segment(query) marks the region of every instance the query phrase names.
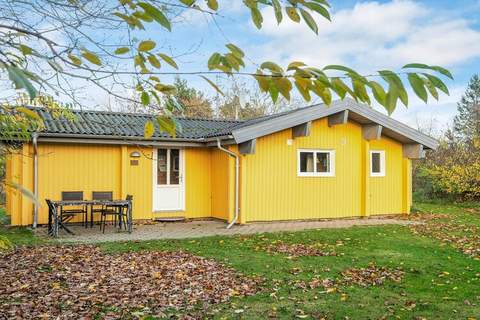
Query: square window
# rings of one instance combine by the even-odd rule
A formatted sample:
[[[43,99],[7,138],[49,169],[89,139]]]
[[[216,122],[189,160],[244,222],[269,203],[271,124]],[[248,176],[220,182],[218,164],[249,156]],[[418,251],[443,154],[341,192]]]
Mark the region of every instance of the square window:
[[[298,150],[298,176],[334,176],[334,172],[335,152],[332,150]]]
[[[370,154],[370,175],[373,177],[381,177],[385,176],[385,152],[383,151],[371,151]]]

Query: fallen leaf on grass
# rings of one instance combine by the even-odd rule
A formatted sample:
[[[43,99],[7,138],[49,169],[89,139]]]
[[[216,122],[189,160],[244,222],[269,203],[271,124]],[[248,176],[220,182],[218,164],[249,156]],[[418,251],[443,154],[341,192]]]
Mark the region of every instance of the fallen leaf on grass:
[[[214,304],[228,301],[235,291],[235,296],[243,296],[255,294],[259,289],[260,280],[240,275],[234,270],[215,261],[180,251],[174,252],[133,252],[114,255],[105,254],[96,247],[84,245],[80,246],[48,246],[29,248],[20,248],[0,258],[0,270],[2,277],[0,284],[0,314],[8,318],[19,318],[26,319],[41,318],[43,314],[55,319],[78,318],[90,319],[99,313],[104,318],[116,319],[125,317],[133,312],[151,315],[163,314],[168,310],[179,310],[195,314]]]

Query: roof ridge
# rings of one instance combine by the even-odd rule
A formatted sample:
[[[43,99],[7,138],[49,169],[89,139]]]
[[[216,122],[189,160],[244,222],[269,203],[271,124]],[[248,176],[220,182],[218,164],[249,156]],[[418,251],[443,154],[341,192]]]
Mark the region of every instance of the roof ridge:
[[[73,112],[84,113],[110,114],[111,115],[124,115],[142,117],[150,117],[154,116],[153,114],[134,112],[110,111],[106,110],[84,109],[68,109]],[[214,118],[189,117],[182,116],[173,116],[177,119],[194,120],[207,121],[220,122],[241,123],[245,121],[245,120],[224,119]],[[39,109],[48,111],[47,107],[37,106],[33,106],[29,105],[25,107],[33,109]]]

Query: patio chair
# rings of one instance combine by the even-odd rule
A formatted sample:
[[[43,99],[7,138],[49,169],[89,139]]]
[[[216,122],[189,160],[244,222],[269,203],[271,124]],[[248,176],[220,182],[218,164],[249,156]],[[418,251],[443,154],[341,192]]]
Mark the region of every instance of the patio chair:
[[[98,212],[101,214],[100,219],[100,228],[104,234],[108,215],[113,218],[113,225],[116,226],[117,224],[117,218],[120,219],[120,210],[122,209],[117,206],[113,205],[106,205],[96,209],[92,208],[91,213],[92,211],[92,222],[93,220],[93,213]],[[110,192],[92,192],[92,200],[113,200],[113,192],[109,191]]]
[[[113,192],[111,191],[93,191],[92,194],[92,200],[105,200],[109,201],[113,200]],[[101,213],[108,209],[107,208],[107,207],[103,205],[97,206],[99,205],[92,205],[90,213],[90,227],[93,227],[94,218],[94,214],[97,213],[103,214]],[[101,218],[100,221],[101,223]]]
[[[82,205],[67,209],[63,206],[60,207],[60,223],[64,225],[67,223],[71,222],[72,219],[77,216],[82,215],[82,224],[87,227],[88,216],[87,215],[87,205]],[[61,193],[62,201],[80,201],[84,200],[83,195],[83,191],[64,191]]]
[[[127,212],[128,207],[124,205],[114,205],[111,207],[115,207],[118,208],[118,212],[119,220],[123,226],[126,231],[127,229],[127,223],[128,219]],[[133,200],[133,196],[131,195],[127,195],[126,198],[127,201],[131,201]]]

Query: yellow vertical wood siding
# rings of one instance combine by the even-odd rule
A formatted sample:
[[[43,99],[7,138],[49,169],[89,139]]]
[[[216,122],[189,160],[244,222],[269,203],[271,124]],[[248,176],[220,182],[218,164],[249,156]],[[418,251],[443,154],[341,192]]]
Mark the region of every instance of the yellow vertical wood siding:
[[[62,191],[83,191],[85,199],[91,199],[92,191],[113,191],[113,197],[117,199],[122,197],[120,188],[121,178],[121,148],[117,146],[101,146],[46,144],[40,144],[38,148],[38,177],[39,193],[38,197],[42,204],[42,206],[39,211],[39,218],[38,222],[41,224],[47,223],[48,215],[48,209],[43,199],[60,200]]]
[[[229,156],[225,153],[217,149],[211,149],[211,156],[211,211],[212,217],[225,220],[229,219],[229,198],[230,194],[229,189],[230,172],[229,167]]]
[[[244,183],[246,183],[243,202],[246,206],[242,211],[246,221],[262,221],[300,219],[333,218],[355,216],[360,216],[361,199],[360,195],[361,185],[361,127],[351,123],[329,127],[326,118],[313,122],[310,136],[293,139],[292,144],[288,145],[286,140],[291,139],[291,130],[286,130],[257,139],[256,154],[242,156],[242,168],[246,164],[247,172]],[[316,149],[335,150],[336,156],[335,177],[297,177],[297,149]]]
[[[405,213],[403,205],[403,200],[406,195],[403,192],[403,175],[403,157],[402,144],[383,136],[380,140],[375,140],[370,142],[370,151],[381,150],[385,151],[385,176],[379,177],[370,177],[370,167],[368,167],[369,183],[370,195],[369,193],[370,209],[370,215],[383,214]]]
[[[240,156],[240,218],[238,222],[353,217],[397,213],[408,213],[411,205],[411,161],[402,156],[402,144],[385,137],[379,140],[367,141],[363,139],[361,126],[353,122],[329,127],[325,118],[313,122],[310,136],[292,139],[291,128],[257,139],[256,154]],[[92,191],[113,191],[115,198],[124,198],[128,193],[134,196],[133,219],[150,219],[158,217],[183,216],[187,218],[205,218],[212,217],[231,221],[234,213],[234,201],[235,163],[234,158],[215,148],[185,148],[185,211],[153,213],[152,203],[153,167],[152,158],[154,149],[149,147],[67,144],[40,144],[38,149],[39,179],[39,199],[42,205],[39,211],[39,224],[47,223],[47,209],[43,199],[61,199],[61,191],[84,191],[85,199],[90,199]],[[297,149],[335,150],[335,177],[298,177]],[[20,184],[29,190],[33,190],[33,161],[31,144],[25,144],[20,151],[7,157],[7,180]],[[18,191],[8,189],[6,205],[14,226],[31,224],[33,219],[33,203]],[[386,177],[370,177],[370,150],[385,150],[386,166]],[[129,156],[134,151],[139,151],[142,156],[134,159]],[[230,150],[238,153],[238,146],[229,146]],[[138,165],[132,165],[131,160],[138,160]]]

